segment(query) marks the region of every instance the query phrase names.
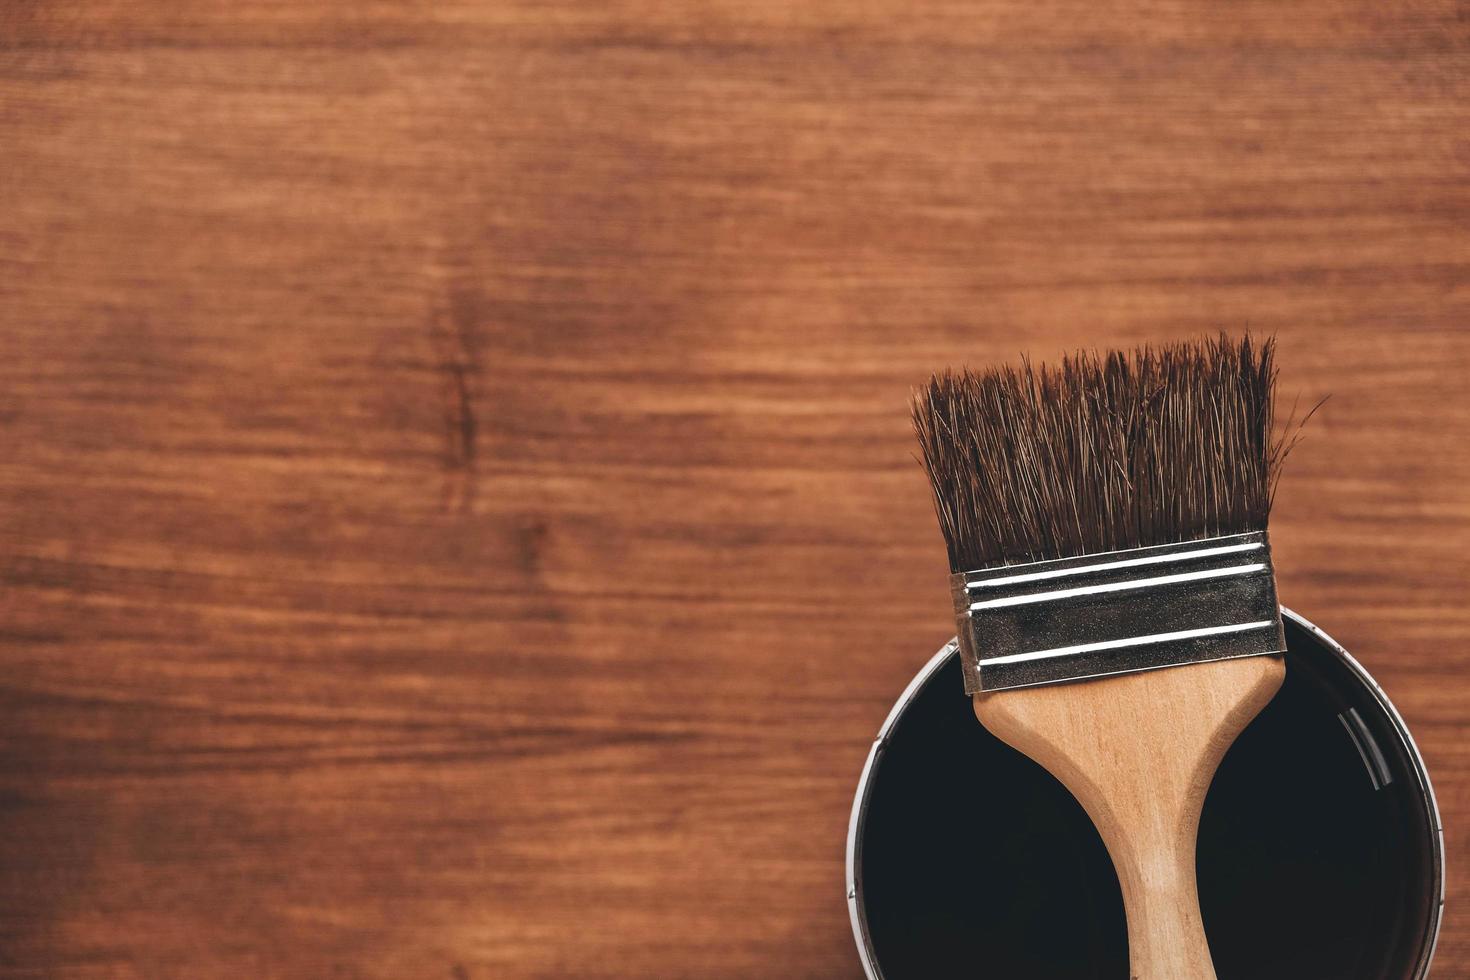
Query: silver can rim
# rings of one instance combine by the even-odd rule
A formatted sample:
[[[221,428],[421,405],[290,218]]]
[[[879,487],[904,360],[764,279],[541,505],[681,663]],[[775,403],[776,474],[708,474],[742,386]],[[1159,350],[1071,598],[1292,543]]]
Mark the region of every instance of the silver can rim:
[[[846,845],[846,894],[850,921],[864,973],[868,980],[883,980],[866,928],[858,860],[872,776],[893,728],[919,690],[959,648],[958,638],[952,638],[921,668],[895,702],[875,737],[863,766],[850,815]],[[1304,617],[1282,605],[1283,616],[1311,633],[1364,683],[1392,723],[1410,759],[1433,825],[1431,867],[1435,879],[1432,884],[1434,898],[1428,935],[1412,980],[1427,979],[1442,927],[1446,871],[1442,822],[1436,796],[1422,755],[1400,713],[1371,674],[1331,636]]]

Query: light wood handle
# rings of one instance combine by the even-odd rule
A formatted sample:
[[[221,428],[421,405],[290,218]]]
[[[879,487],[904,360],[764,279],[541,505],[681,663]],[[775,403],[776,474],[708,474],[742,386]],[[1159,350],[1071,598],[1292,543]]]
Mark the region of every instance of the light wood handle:
[[[1121,823],[1103,836],[1119,878],[1127,917],[1131,977],[1164,980],[1216,980],[1199,906],[1195,868],[1195,848],[1199,815],[1198,804],[1190,813],[1176,801],[1163,801],[1156,812],[1141,814],[1124,829]]]
[[[1127,917],[1131,980],[1216,980],[1199,909],[1195,869],[1195,848],[1201,808],[1218,764],[1239,733],[1280,688],[1286,674],[1282,656],[1219,661],[1101,679],[975,695],[974,708],[984,727],[1052,772],[1084,806],[1107,846],[1120,882]]]

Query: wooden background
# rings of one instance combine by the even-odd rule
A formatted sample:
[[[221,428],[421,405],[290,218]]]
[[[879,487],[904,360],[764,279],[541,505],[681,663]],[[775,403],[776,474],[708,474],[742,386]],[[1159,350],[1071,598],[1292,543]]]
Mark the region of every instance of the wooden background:
[[[905,395],[933,367],[1241,327],[1278,333],[1287,395],[1334,395],[1291,464],[1275,523],[1283,599],[1335,634],[1384,682],[1421,740],[1448,822],[1450,907],[1436,977],[1470,977],[1470,594],[1470,7],[1451,2],[1135,0],[536,2],[7,0],[0,26],[0,976],[82,978],[858,977],[843,898],[842,839],[857,771],[890,701],[950,631],[943,556],[907,428]]]

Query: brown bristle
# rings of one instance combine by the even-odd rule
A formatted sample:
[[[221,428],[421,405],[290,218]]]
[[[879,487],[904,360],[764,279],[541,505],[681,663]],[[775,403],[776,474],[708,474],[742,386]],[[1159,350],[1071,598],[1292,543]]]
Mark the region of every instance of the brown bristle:
[[[1129,351],[1079,352],[1052,366],[1019,365],[938,374],[913,397],[914,420],[953,572],[1262,530],[1266,528],[1277,472],[1291,442],[1273,438],[1274,341],[1233,340],[1222,334],[1218,338]]]

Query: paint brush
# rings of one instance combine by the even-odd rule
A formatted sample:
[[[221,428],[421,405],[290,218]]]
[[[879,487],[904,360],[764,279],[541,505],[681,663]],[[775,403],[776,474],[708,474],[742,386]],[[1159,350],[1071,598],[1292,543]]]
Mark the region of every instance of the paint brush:
[[[914,420],[948,552],[966,689],[983,726],[1054,774],[1083,805],[1108,849],[1122,887],[1133,980],[1215,980],[1195,885],[1195,846],[1201,808],[1217,766],[1235,738],[1278,691],[1285,677],[1283,630],[1273,577],[1267,521],[1279,467],[1291,445],[1273,437],[1274,343],[1224,337],[1125,352],[1078,353],[1056,364],[941,373],[914,395]]]

